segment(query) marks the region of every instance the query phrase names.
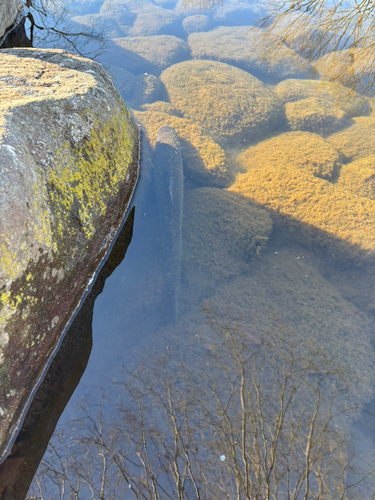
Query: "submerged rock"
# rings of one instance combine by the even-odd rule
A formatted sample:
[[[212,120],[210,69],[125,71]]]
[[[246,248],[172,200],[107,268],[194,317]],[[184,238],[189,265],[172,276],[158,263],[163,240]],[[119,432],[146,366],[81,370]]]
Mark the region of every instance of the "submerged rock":
[[[287,79],[281,82],[274,88],[274,92],[284,104],[296,102],[302,100],[316,98],[322,100],[333,108],[344,112],[346,118],[350,118],[370,113],[371,109],[368,98],[365,97],[337,82],[329,82],[318,80]]]
[[[226,63],[232,65],[249,72],[255,77],[272,82],[282,80],[286,78],[307,78],[315,75],[316,71],[307,61],[283,44],[277,43],[264,32],[261,28],[245,26],[238,27],[220,27],[206,33],[193,33],[187,38],[193,58],[204,59],[209,59]]]
[[[188,16],[183,20],[182,25],[186,33],[189,34],[197,32],[207,31],[211,23],[209,17],[205,15],[201,14],[196,14],[198,15]]]
[[[238,157],[239,162],[248,170],[261,167],[265,163],[273,166],[275,170],[281,170],[285,167],[299,170],[303,173],[311,174],[316,177],[332,181],[338,178],[341,165],[341,157],[334,147],[316,134],[304,132],[292,132],[283,134],[262,142],[248,149]]]
[[[354,48],[338,51],[331,52],[325,55],[315,62],[314,66],[323,80],[337,81],[346,86],[352,89],[370,96],[374,96],[374,87],[375,69],[373,57],[373,50],[370,46],[369,48]]]
[[[174,36],[164,35],[149,37],[143,36],[120,38],[113,39],[113,45],[110,46],[108,51],[98,57],[98,60],[104,64],[111,64],[125,68],[135,74],[149,72],[159,76],[161,71],[169,66],[190,58],[190,52],[187,44],[182,40]]]
[[[171,302],[172,316],[176,322],[178,316],[179,296],[181,274],[182,244],[182,232],[184,179],[180,143],[177,135],[172,127],[164,126],[157,132],[153,159],[156,200],[156,209],[158,213],[160,227],[163,231],[164,253],[163,265],[165,269],[163,274],[165,278],[168,296]]]
[[[331,180],[336,178],[339,155],[332,149],[327,162],[321,146],[312,147],[312,162],[309,166],[302,147],[301,151],[301,160],[298,159],[298,147],[295,152],[297,161],[287,161],[289,152],[284,150],[289,146],[287,140],[280,143],[280,149],[276,149],[278,138],[274,138],[254,147],[256,162],[251,148],[239,157],[241,165],[248,171],[237,176],[236,181],[229,190],[243,195],[268,208],[279,228],[303,244],[317,249],[324,248],[335,258],[347,259],[359,265],[375,257],[375,240],[374,231],[375,205],[374,201],[354,195],[327,180],[313,176],[315,170],[328,176],[331,171]],[[305,133],[306,147],[309,147],[308,140],[309,134]],[[293,133],[284,135],[286,139],[290,134],[293,139]],[[311,134],[313,141],[317,137]],[[329,151],[328,142],[325,149]],[[307,169],[302,168],[306,162]],[[336,155],[336,161],[332,155]],[[324,143],[323,139],[318,139]]]
[[[215,188],[199,188],[186,191],[184,205],[183,248],[184,248],[183,273],[184,280],[194,289],[196,299],[213,290],[217,284],[234,277],[249,269],[249,265],[253,258],[259,255],[265,246],[272,229],[272,221],[267,211],[237,194]]]
[[[0,212],[8,216],[0,218],[0,366],[0,450],[2,457],[8,453],[32,396],[61,340],[65,327],[75,312],[111,242],[117,231],[134,188],[138,171],[138,129],[116,90],[107,71],[97,63],[63,51],[30,49],[26,50],[4,50],[2,54],[1,81],[0,148],[2,163],[0,190]]]
[[[348,164],[342,166],[339,179],[336,185],[350,192],[355,195],[375,200],[375,155],[360,159]]]
[[[282,103],[264,84],[246,72],[224,63],[209,61],[195,60],[180,63],[170,67],[162,73],[161,78],[167,89],[171,103],[189,119],[196,123],[219,144],[232,145],[236,147],[256,141],[269,134],[283,123],[284,111]]]
[[[285,105],[285,113],[288,124],[291,130],[296,131],[306,131],[321,135],[326,136],[335,132],[346,125],[348,121],[345,117],[345,112],[337,108],[333,107],[330,103],[323,99],[316,97],[312,97],[294,102],[290,102]]]
[[[120,19],[119,23],[123,30],[126,30],[130,36],[148,36],[165,34],[172,35],[176,35],[181,29],[181,23],[177,14],[158,5],[154,2],[150,0],[105,0],[102,5],[100,11],[101,15],[111,16],[115,20]],[[128,15],[119,19],[118,12],[125,12],[131,15],[130,19]],[[126,24],[126,28],[122,27]]]
[[[373,113],[368,117],[359,117],[353,118],[354,125],[344,130],[331,135],[327,140],[338,150],[345,156],[348,162],[367,157],[375,154],[375,113]]]
[[[184,175],[195,183],[220,187],[226,187],[230,184],[232,177],[228,167],[225,154],[221,147],[205,134],[200,126],[189,120],[180,116],[178,111],[173,108],[169,103],[161,102],[158,102],[145,106],[146,111],[139,112],[135,111],[134,116],[143,126],[152,144],[155,144],[156,135],[158,130],[163,126],[170,126],[175,130],[181,142],[182,152],[182,157],[184,165]]]

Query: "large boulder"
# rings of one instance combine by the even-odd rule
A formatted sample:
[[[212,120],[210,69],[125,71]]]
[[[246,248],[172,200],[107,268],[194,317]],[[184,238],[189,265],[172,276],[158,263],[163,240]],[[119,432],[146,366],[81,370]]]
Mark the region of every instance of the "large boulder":
[[[219,62],[194,60],[180,63],[170,67],[162,73],[161,78],[167,89],[171,103],[188,118],[199,125],[218,143],[224,145],[245,145],[258,140],[262,138],[278,127],[283,124],[284,108],[279,100],[264,84],[248,73],[232,66]]]
[[[220,27],[206,33],[193,33],[187,38],[194,59],[209,59],[227,63],[249,72],[254,76],[262,80],[273,83],[288,78],[307,78],[315,75],[316,71],[310,64],[295,52],[281,43],[277,43],[264,32],[261,28],[245,26],[237,27]]]
[[[294,161],[286,161],[291,152],[285,150],[289,142],[288,137],[294,137],[291,133],[281,145],[275,142],[278,138],[272,139],[240,155],[239,160],[246,172],[238,175],[234,184],[229,190],[245,196],[269,209],[274,220],[284,232],[303,244],[318,249],[322,248],[335,258],[348,259],[353,263],[360,264],[369,261],[373,262],[375,255],[374,219],[375,215],[375,202],[350,193],[330,181],[337,180],[339,156],[336,152],[336,161],[327,154],[329,146],[326,142],[326,149],[311,142],[311,153],[308,158],[304,152],[294,148],[293,140],[290,141],[290,149],[295,149]],[[306,148],[310,147],[308,136],[319,137],[305,133]],[[301,160],[297,160],[300,154]]]
[[[3,216],[0,220],[0,427],[0,452],[3,457],[8,453],[33,395],[61,342],[68,323],[72,318],[88,288],[120,225],[134,188],[138,172],[138,130],[106,70],[97,63],[60,50],[13,49],[2,51],[1,83],[0,90],[3,104],[0,116],[0,209]]]

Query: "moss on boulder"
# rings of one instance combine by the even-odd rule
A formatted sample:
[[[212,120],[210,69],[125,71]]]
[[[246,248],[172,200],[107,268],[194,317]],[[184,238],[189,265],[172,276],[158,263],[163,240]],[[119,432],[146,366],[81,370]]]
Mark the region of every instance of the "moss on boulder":
[[[284,117],[284,110],[281,102],[264,84],[246,72],[224,63],[209,61],[195,60],[180,63],[170,67],[162,73],[161,78],[167,89],[171,103],[188,118],[199,125],[217,142],[224,145],[245,145],[258,140],[269,134],[273,130],[279,127]]]

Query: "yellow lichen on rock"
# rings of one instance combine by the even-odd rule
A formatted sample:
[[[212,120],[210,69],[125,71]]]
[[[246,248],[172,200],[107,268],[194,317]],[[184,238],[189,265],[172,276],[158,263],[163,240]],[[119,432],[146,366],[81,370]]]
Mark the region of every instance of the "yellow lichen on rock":
[[[84,145],[72,150],[68,141],[57,151],[56,168],[49,173],[48,182],[50,199],[57,207],[55,214],[59,236],[62,237],[64,232],[69,225],[70,212],[74,203],[77,205],[77,218],[87,238],[91,238],[95,232],[93,221],[97,214],[104,215],[108,205],[108,198],[116,196],[118,188],[125,179],[128,168],[131,162],[133,134],[129,133],[127,117],[128,113],[124,106],[123,113],[116,116],[109,122],[100,127],[98,121]]]

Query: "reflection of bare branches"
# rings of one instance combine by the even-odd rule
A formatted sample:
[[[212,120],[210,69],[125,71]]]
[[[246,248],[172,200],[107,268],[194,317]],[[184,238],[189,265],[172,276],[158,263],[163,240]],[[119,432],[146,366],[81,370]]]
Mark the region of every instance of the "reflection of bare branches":
[[[67,435],[61,434],[53,440],[29,493],[29,500],[50,498],[73,499],[91,497],[95,499],[129,498],[144,499],[269,499],[354,499],[355,491],[372,472],[371,466],[365,472],[349,455],[350,447],[342,416],[357,409],[345,406],[345,397],[348,386],[343,370],[333,366],[325,354],[307,344],[296,352],[294,334],[280,329],[257,341],[240,324],[225,320],[209,311],[216,340],[208,355],[208,363],[204,366],[191,366],[169,354],[141,366],[124,381],[115,385],[120,399],[110,412],[106,400],[99,406],[82,405],[82,418],[74,421],[67,428]]]
[[[82,56],[84,51],[87,55],[93,56],[98,54],[103,50],[105,41],[103,33],[90,28],[75,30],[69,24],[69,20],[72,14],[68,8],[66,0],[23,0],[27,11],[26,16],[29,22],[29,37],[32,46],[43,47],[45,46],[62,48],[74,51]],[[88,45],[90,45],[89,49],[87,50]]]

